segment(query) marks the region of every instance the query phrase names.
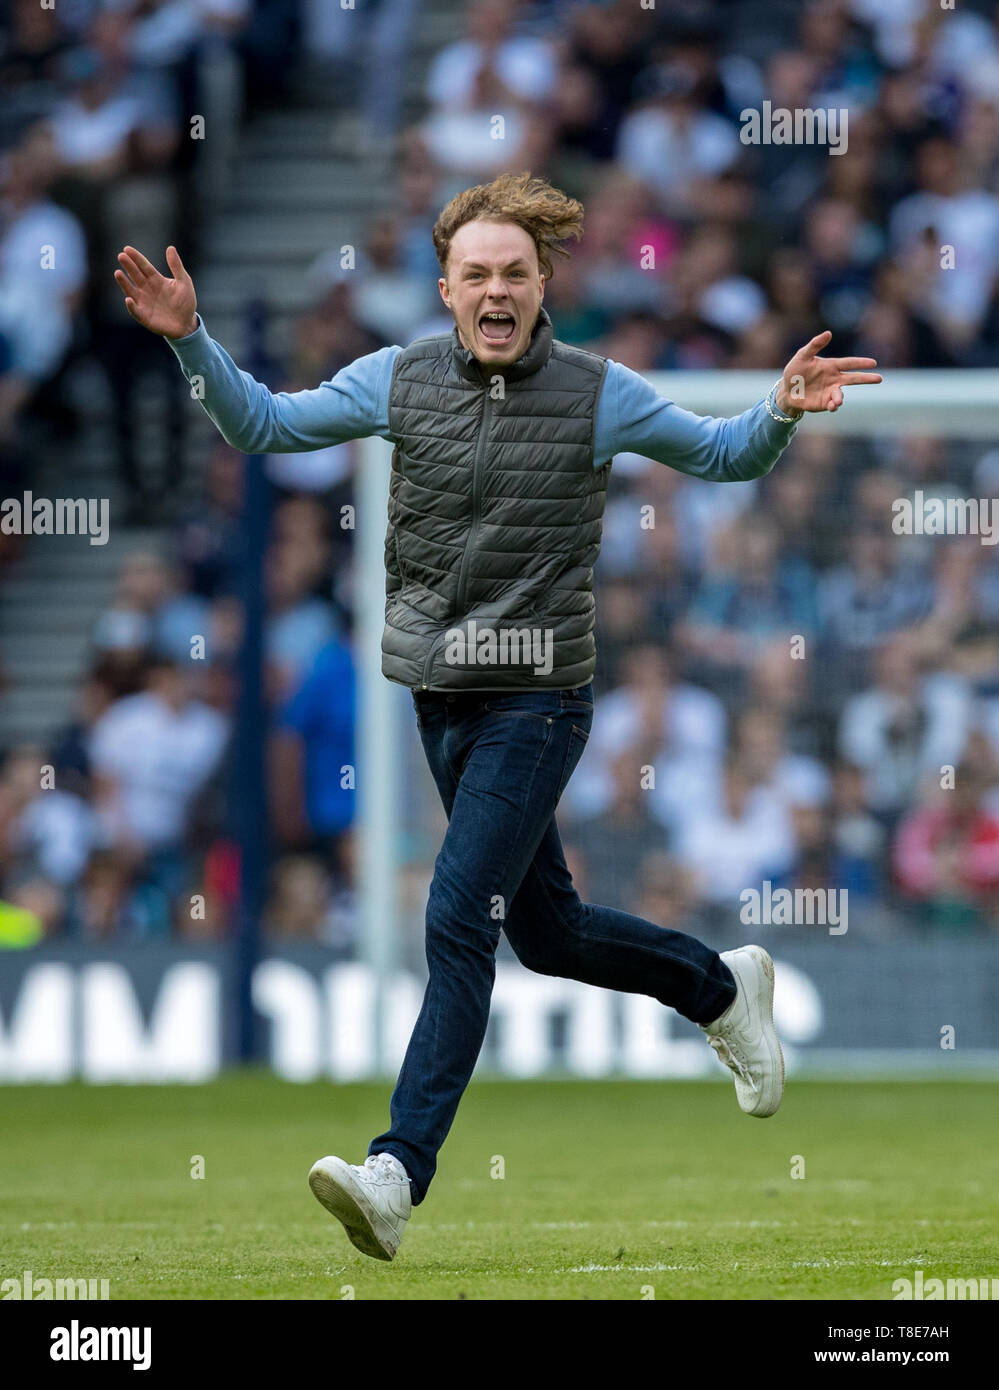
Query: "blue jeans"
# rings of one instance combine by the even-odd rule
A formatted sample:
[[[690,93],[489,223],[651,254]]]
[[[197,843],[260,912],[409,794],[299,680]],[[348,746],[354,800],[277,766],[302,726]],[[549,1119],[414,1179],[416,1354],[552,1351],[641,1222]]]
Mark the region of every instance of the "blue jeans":
[[[501,926],[521,963],[532,971],[622,991],[649,995],[697,1023],[713,1022],[735,998],[734,977],[717,953],[690,936],[609,907],[583,903],[573,887],[555,820],[555,808],[585,747],[593,717],[592,685],[567,690],[413,694],[423,747],[449,819],[430,889],[426,915],[426,952],[430,979],[390,1104],[391,1128],[371,1142],[368,1153],[391,1152],[407,1167],[415,1204],[422,1201],[436,1170],[436,1161],[477,1060],[486,1031]]]

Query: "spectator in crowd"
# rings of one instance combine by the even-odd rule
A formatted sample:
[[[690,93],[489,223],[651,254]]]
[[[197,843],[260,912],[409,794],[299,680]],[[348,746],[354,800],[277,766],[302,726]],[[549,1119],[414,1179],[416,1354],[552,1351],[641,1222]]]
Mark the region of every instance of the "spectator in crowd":
[[[865,793],[865,778],[862,769],[846,761],[839,761],[833,770],[832,833],[835,855],[834,883],[849,893],[849,900],[863,902],[866,910],[874,899],[881,897],[884,887],[884,868],[888,839],[884,825],[868,809]]]
[[[58,198],[77,213],[86,231],[92,282],[87,302],[88,335],[105,372],[115,426],[118,468],[128,496],[127,520],[138,525],[151,522],[169,505],[180,475],[184,390],[165,372],[161,354],[151,350],[120,302],[115,302],[97,268],[110,262],[119,222],[128,221],[135,236],[147,234],[159,241],[175,239],[178,188],[172,174],[180,147],[180,116],[177,90],[167,75],[142,65],[132,50],[138,16],[106,8],[93,16],[85,43],[69,50],[63,60],[64,93],[47,117],[59,167]],[[150,483],[149,470],[140,469],[136,438],[136,402],[149,377],[157,377],[171,406],[164,414],[164,440],[158,483]]]
[[[90,749],[101,842],[150,894],[150,930],[162,933],[169,930],[171,905],[184,891],[189,876],[185,853],[196,798],[207,786],[226,750],[228,723],[223,714],[192,697],[190,669],[166,658],[155,658],[148,666],[144,691],[114,702],[94,727]]]
[[[753,507],[758,496],[759,480],[731,483],[724,488],[708,489],[697,486],[695,480],[683,479],[677,484],[671,510],[676,517],[680,533],[683,558],[691,573],[694,585],[715,557],[723,551],[735,522]]]
[[[316,301],[313,309],[305,311],[295,322],[294,340],[285,375],[284,389],[292,390],[312,388],[317,380],[328,380],[349,363],[383,345],[378,337],[360,321],[354,302],[355,273],[338,269],[333,275],[327,263],[326,276],[327,288]]]
[[[264,914],[265,927],[276,942],[301,940],[320,941],[330,909],[330,885],[328,872],[319,860],[305,855],[286,855],[279,860],[274,869],[271,895]]]
[[[51,129],[57,155],[68,174],[78,180],[105,186],[130,168],[133,142],[139,148],[139,158],[163,163],[172,155],[176,136],[174,113],[157,104],[146,84],[129,71],[122,43],[77,49],[66,55],[61,74],[70,89],[51,115]],[[108,14],[108,26],[118,23]]]
[[[873,523],[857,519],[846,541],[847,558],[824,575],[819,586],[819,608],[822,626],[822,642],[829,660],[840,671],[837,678],[843,687],[856,689],[871,676],[870,659],[893,636],[927,618],[932,610],[933,592],[927,577],[907,563],[884,521]]]
[[[821,194],[828,161],[824,148],[816,143],[797,142],[787,146],[764,144],[752,149],[750,162],[768,203],[768,216],[778,228],[786,232],[796,230],[809,203]],[[818,61],[816,56],[801,48],[779,46],[766,62],[763,90],[776,110],[813,110],[817,104]],[[752,104],[760,110],[760,101]]]
[[[356,946],[357,932],[357,910],[354,895],[348,881],[331,874],[320,858],[307,855],[285,855],[275,864],[271,894],[265,912],[265,926],[277,942],[300,940],[311,941],[328,947],[339,956],[348,957]],[[349,872],[350,882],[354,876],[352,867]]]
[[[958,351],[966,347],[980,327],[984,308],[988,304],[999,264],[999,201],[994,192],[973,183],[971,173],[953,141],[936,135],[922,144],[916,154],[917,190],[897,204],[891,213],[890,232],[894,252],[902,258],[922,241],[931,238],[939,260],[929,303],[933,324],[947,344]],[[948,265],[945,247],[961,248]]]
[[[628,4],[575,3],[563,10],[563,23],[557,31],[565,49],[559,82],[552,93],[559,129],[559,147],[564,151],[578,152],[590,162],[611,160],[620,125],[630,106],[635,82],[646,63],[642,40],[648,36],[648,12]]]
[[[815,753],[819,739],[816,726],[822,712],[822,708],[811,680],[808,660],[790,660],[787,641],[779,640],[766,645],[755,659],[750,669],[746,698],[750,705],[758,705],[772,711],[779,719],[784,730],[787,746],[795,751]]]
[[[972,724],[974,733],[983,735],[991,746],[994,755],[999,758],[999,630],[992,622],[971,622],[955,635],[951,663],[951,668],[956,676],[966,681],[972,699]]]
[[[778,545],[782,554],[793,558],[804,571],[817,575],[828,566],[836,552],[838,537],[833,520],[823,505],[822,480],[816,472],[794,466],[776,471],[768,477],[762,505],[767,509],[779,535]]]
[[[4,159],[0,243],[0,331],[9,349],[9,367],[0,380],[0,444],[9,438],[17,413],[59,369],[72,340],[76,313],[82,304],[87,278],[87,256],[84,232],[76,216],[50,199],[49,192],[57,168],[52,142],[40,126],[31,131]]]
[[[401,220],[393,215],[382,215],[372,220],[368,228],[365,244],[358,254],[338,248],[323,253],[309,269],[309,283],[322,298],[332,286],[347,280],[352,286],[352,308],[357,321],[377,339],[379,345],[407,344],[412,339],[414,326],[422,323],[437,306],[434,282],[422,269],[405,265],[404,230]]]
[[[28,20],[21,35],[43,67],[32,87],[37,99],[36,115],[52,144],[57,167],[52,196],[66,211],[76,215],[86,237],[89,272],[85,327],[77,335],[104,369],[114,424],[117,464],[126,492],[128,522],[137,525],[156,523],[170,510],[180,481],[186,394],[169,360],[131,320],[104,271],[126,225],[132,239],[160,244],[176,240],[182,226],[190,258],[195,256],[199,234],[198,211],[221,186],[241,112],[241,63],[250,60],[257,20],[247,0],[200,0],[197,5],[169,3],[96,6],[72,4],[68,18],[43,10],[51,37],[48,47]],[[144,448],[141,468],[137,440],[137,408],[152,379],[166,398],[157,456]],[[211,131],[211,139],[201,141],[188,123],[190,112],[199,112]],[[62,264],[67,271],[72,261],[67,247]],[[276,43],[270,60],[281,59]]]
[[[774,886],[808,890],[838,889],[840,886],[836,877],[837,867],[832,836],[831,818],[827,806],[810,802],[790,804],[787,809],[795,850],[794,857],[786,872],[775,881]]]
[[[148,651],[171,656],[180,661],[188,661],[195,655],[191,639],[205,636],[208,626],[208,607],[206,601],[182,586],[182,577],[177,567],[154,551],[132,553],[122,566],[111,604],[99,615],[94,634],[94,644],[98,651],[131,654],[137,658]]]
[[[204,493],[196,505],[180,516],[174,532],[171,549],[183,571],[186,589],[191,593],[207,601],[232,595],[235,590],[240,552],[240,525],[243,496],[244,456],[220,439],[213,444],[206,466]]]
[[[285,503],[275,519],[274,537],[267,558],[267,587],[268,605],[266,645],[272,699],[279,701],[293,690],[311,668],[321,648],[334,635],[336,626],[328,600],[317,593],[326,575],[329,553],[324,514],[318,503],[306,498],[292,499]]]
[[[706,931],[705,916],[693,873],[682,865],[666,851],[660,849],[648,855],[643,861],[633,910],[643,918],[674,930],[693,932],[697,930]]]
[[[96,828],[91,807],[81,796],[58,786],[52,764],[47,761],[48,754],[39,748],[23,747],[14,749],[7,757],[0,772],[0,854],[7,868],[16,867],[22,876],[29,871],[63,892],[80,878],[96,838]]]
[[[577,257],[584,299],[606,315],[612,331],[629,313],[664,313],[670,303],[669,286],[663,277],[679,247],[679,232],[666,217],[650,212],[648,192],[642,181],[618,165],[598,175],[586,205],[586,234]],[[619,350],[615,359],[635,370],[645,370],[651,363],[630,358]],[[643,268],[642,246],[655,247],[655,267]]]
[[[400,227],[400,259],[402,267],[414,276],[421,276],[432,284],[439,275],[439,268],[432,240],[432,230],[438,211],[437,192],[443,173],[435,164],[417,130],[401,133],[397,145],[396,166],[393,172],[396,202],[395,211]]]
[[[343,875],[346,869],[343,845],[355,817],[356,780],[354,746],[356,706],[355,671],[350,646],[334,639],[320,650],[309,672],[278,714],[271,752],[271,804],[274,830],[279,842],[292,846],[310,845],[322,852],[330,868]]]
[[[970,730],[971,704],[966,682],[951,673],[926,671],[919,641],[910,633],[898,633],[879,650],[875,659],[876,679],[872,687],[850,698],[844,706],[839,733],[840,754],[861,769],[865,775],[867,805],[890,825],[919,794],[926,778],[939,778],[945,765],[955,766],[962,757]]]
[[[606,809],[599,814],[575,823],[572,833],[573,845],[587,865],[587,890],[592,899],[634,913],[643,863],[649,855],[665,847],[667,837],[663,827],[652,814],[649,769],[642,748],[623,748],[610,759],[611,797]]]
[[[54,882],[38,873],[15,872],[10,877],[9,902],[0,902],[0,949],[26,949],[39,943],[55,934],[65,912],[65,895]]]
[[[54,737],[50,757],[57,784],[65,790],[74,792],[88,800],[92,793],[90,750],[90,738],[94,726],[121,692],[120,670],[113,662],[99,661],[87,674],[77,693],[74,716]]]
[[[595,305],[586,294],[583,279],[583,272],[577,259],[574,257],[559,268],[559,274],[546,289],[545,303],[550,314],[558,320],[562,340],[579,346],[599,339],[609,330],[611,319],[609,311]]]
[[[919,904],[921,922],[936,930],[951,931],[999,924],[999,818],[983,806],[984,795],[996,781],[996,769],[983,764],[977,757],[960,762],[954,771],[953,784],[940,788],[901,821],[893,846],[893,864],[902,894]]]
[[[62,9],[47,9],[31,0],[14,0],[7,8],[7,29],[3,51],[0,55],[0,85],[5,94],[0,121],[0,137],[6,147],[27,127],[47,114],[58,96],[64,57],[77,36],[72,18],[65,16]]]
[[[716,560],[697,590],[678,636],[688,657],[707,684],[726,683],[732,691],[742,693],[754,657],[774,639],[785,635],[790,650],[792,641],[808,643],[817,633],[818,623],[814,576],[806,562],[780,556],[778,530],[767,516],[755,512],[737,519],[726,532],[716,536]]]
[[[631,582],[610,578],[602,588],[602,603],[596,618],[596,640],[602,650],[609,687],[620,685],[622,666],[636,643],[645,643],[650,630],[651,614],[651,600],[644,590],[637,590]],[[567,794],[572,796],[572,787],[579,777],[578,770]]]
[[[442,169],[460,178],[496,176],[502,169],[538,166],[550,144],[550,128],[543,118],[541,105],[555,88],[558,72],[555,54],[546,41],[514,33],[518,4],[509,0],[475,0],[468,12],[468,38],[444,48],[433,62],[427,82],[427,96],[432,109],[421,130],[426,146]]]
[[[128,864],[112,850],[104,849],[95,851],[88,860],[72,910],[68,917],[68,924],[73,937],[85,943],[112,942],[132,937],[136,928],[135,904],[132,898],[132,876]],[[166,931],[165,911],[162,907],[161,929]]]
[[[707,109],[698,101],[696,72],[678,60],[647,68],[636,80],[634,91],[636,106],[620,124],[615,156],[622,167],[649,187],[663,212],[691,216],[707,207],[706,184],[735,165],[741,149],[737,131],[729,121]]]
[[[724,752],[726,718],[722,704],[712,693],[683,681],[673,680],[662,648],[646,643],[633,649],[623,666],[621,685],[603,698],[584,753],[562,801],[572,814],[596,816],[608,810],[614,797],[613,761],[617,756],[640,747],[648,751],[647,761],[656,771],[649,787],[652,809],[661,823],[669,826],[683,818],[700,795],[709,795]]]
[[[804,244],[811,261],[811,276],[821,321],[837,333],[845,351],[853,351],[856,345],[855,327],[870,299],[872,279],[880,242],[873,230],[862,224],[855,208],[845,200],[828,197],[815,201],[808,210],[804,222]]]
[[[741,711],[735,723],[734,746],[753,785],[768,787],[787,808],[827,806],[831,793],[831,777],[823,763],[817,758],[789,750],[787,746],[787,732],[782,715],[775,709],[751,705]]]
[[[723,225],[709,226],[694,241],[689,242],[676,269],[677,290],[686,295],[692,310],[700,319],[733,338],[753,327],[767,312],[767,298],[758,283],[740,272],[737,242],[732,231]]]
[[[729,752],[724,765],[723,789],[719,805],[707,803],[679,828],[675,850],[678,860],[695,875],[699,893],[707,904],[738,914],[741,892],[750,889],[760,890],[763,880],[775,881],[792,868],[797,850],[792,821],[776,796],[765,787],[753,785],[752,776],[735,752]]]

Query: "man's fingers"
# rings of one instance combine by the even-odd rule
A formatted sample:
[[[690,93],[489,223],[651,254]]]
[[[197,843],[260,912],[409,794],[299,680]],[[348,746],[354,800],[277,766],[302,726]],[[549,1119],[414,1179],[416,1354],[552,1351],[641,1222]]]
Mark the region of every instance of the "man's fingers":
[[[159,275],[151,266],[148,271],[144,269],[134,255],[125,250],[118,255],[119,263],[137,288],[150,280],[153,275]]]
[[[877,367],[877,359],[863,357],[846,357],[848,358],[830,359],[832,363],[839,371],[853,371]]]
[[[872,384],[877,384],[881,382],[882,378],[880,374],[872,373],[854,372],[842,374],[839,380],[839,385]]]
[[[134,284],[122,270],[115,270],[114,277],[123,293],[127,297],[132,297],[132,303],[135,303],[134,296],[140,292],[138,287]]]
[[[190,277],[175,246],[171,245],[166,248],[166,256],[168,264],[175,278],[190,283]]]
[[[826,330],[815,337],[801,349],[801,355],[808,358],[816,356],[820,349],[827,344],[831,340],[832,334],[830,330]]]
[[[124,301],[126,309],[132,318],[142,322],[138,309],[137,302],[133,296],[137,288],[132,284],[127,275],[121,270],[116,270],[113,275],[125,297]]]
[[[122,254],[127,257],[129,261],[135,264],[137,270],[143,278],[159,275],[159,273],[149,260],[138,250],[127,244],[123,249]]]

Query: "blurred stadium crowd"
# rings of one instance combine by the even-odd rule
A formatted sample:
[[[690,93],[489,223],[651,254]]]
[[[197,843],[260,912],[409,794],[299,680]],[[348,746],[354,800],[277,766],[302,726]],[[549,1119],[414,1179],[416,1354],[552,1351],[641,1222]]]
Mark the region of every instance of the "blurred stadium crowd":
[[[510,168],[544,173],[586,203],[586,236],[545,292],[557,335],[637,369],[779,368],[817,330],[833,328],[835,352],[875,355],[881,368],[999,366],[999,6],[964,4],[957,13],[923,0],[826,0],[814,5],[574,3],[477,0],[461,11],[465,30],[430,63],[423,111],[390,135],[392,206],[369,220],[349,272],[334,246],[308,269],[313,305],[297,319],[290,350],[266,369],[273,389],[313,388],[363,352],[451,328],[437,297],[431,230],[439,206],[458,189]],[[807,417],[773,474],[755,482],[712,487],[635,456],[614,462],[598,571],[597,708],[592,735],[558,817],[580,894],[730,944],[741,937],[739,893],[758,885],[849,889],[852,940],[999,928],[999,550],[975,537],[896,536],[890,526],[895,498],[999,496],[999,450],[918,437],[860,441],[811,434]],[[226,0],[62,0],[54,13],[27,0],[12,4],[0,71],[6,89],[0,253],[0,448],[4,495],[16,495],[28,474],[25,440],[58,409],[60,374],[74,354],[93,354],[116,383],[116,438],[134,526],[170,520],[165,544],[131,554],[96,628],[75,719],[43,748],[8,747],[0,773],[0,946],[60,934],[79,939],[219,938],[230,925],[237,869],[229,828],[243,458],[221,442],[204,458],[198,503],[169,512],[170,475],[155,496],[141,490],[128,402],[138,362],[154,364],[177,394],[169,412],[178,437],[191,406],[171,351],[124,318],[110,274],[121,198],[157,208],[159,248],[196,177],[184,131],[192,96],[236,68],[245,116],[280,97],[300,56],[325,52],[322,6]],[[322,941],[348,956],[356,944],[352,846],[355,689],[351,641],[353,532],[340,519],[353,498],[356,446],[267,460],[276,500],[266,567],[267,692],[273,719],[269,758],[274,860],[264,926],[274,939]],[[848,109],[848,149],[742,144],[738,114],[767,100],[775,107]],[[407,814],[409,909],[415,942],[443,820],[427,781]],[[38,269],[39,243],[76,247],[54,273]],[[416,0],[381,0],[407,24],[420,23]],[[197,282],[197,218],[182,249]],[[207,634],[208,660],[191,661],[191,634]],[[941,269],[941,246],[955,247],[954,269]],[[39,790],[39,766],[52,766],[54,785]]]

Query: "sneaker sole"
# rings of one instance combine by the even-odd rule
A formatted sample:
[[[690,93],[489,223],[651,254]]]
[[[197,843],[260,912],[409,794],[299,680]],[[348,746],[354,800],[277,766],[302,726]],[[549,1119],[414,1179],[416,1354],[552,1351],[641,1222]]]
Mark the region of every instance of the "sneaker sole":
[[[771,1108],[743,1112],[758,1118],[767,1118],[774,1114],[781,1104],[785,1083],[785,1067],[783,1053],[773,1020],[773,1005],[775,977],[773,960],[763,947],[752,947],[754,959],[762,971],[766,983],[765,988],[757,993],[757,1000],[763,1015],[763,1033],[771,1058],[771,1064],[779,1063],[780,1082],[776,1097]]]
[[[377,1235],[377,1216],[364,1194],[357,1186],[347,1164],[340,1160],[327,1158],[317,1162],[309,1172],[309,1185],[314,1195],[323,1207],[342,1224],[351,1243],[364,1254],[376,1259],[392,1261],[399,1246],[387,1247]]]

